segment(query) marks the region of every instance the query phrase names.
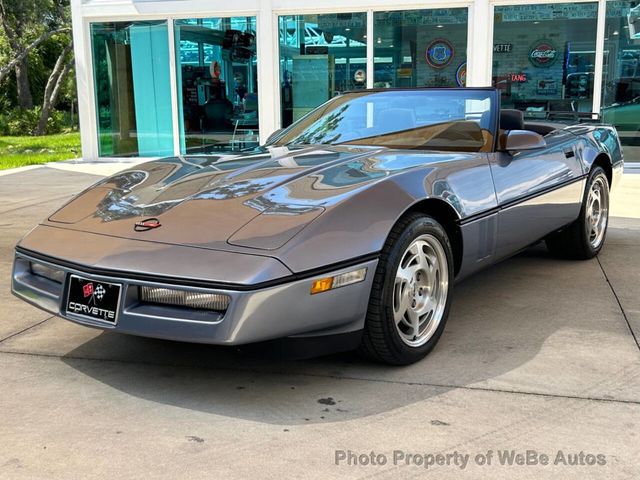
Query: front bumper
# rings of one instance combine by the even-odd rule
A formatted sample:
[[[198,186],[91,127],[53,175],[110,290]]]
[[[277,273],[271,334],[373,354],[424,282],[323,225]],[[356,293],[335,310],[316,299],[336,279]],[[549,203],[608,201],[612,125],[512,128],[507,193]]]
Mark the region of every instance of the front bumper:
[[[237,288],[209,288],[201,286],[175,285],[167,282],[111,273],[107,275],[96,273],[90,267],[70,266],[65,263],[22,252],[16,252],[12,278],[12,292],[21,299],[44,310],[79,324],[102,329],[143,336],[183,341],[224,345],[239,345],[292,336],[320,336],[353,332],[363,328],[372,283],[378,259],[371,259],[313,276],[296,276],[275,285],[257,289]],[[98,282],[122,284],[116,324],[78,315],[66,310],[66,293],[70,275],[76,275]],[[145,303],[140,300],[138,293],[141,286],[162,287],[199,292],[224,294],[230,297],[229,307],[223,313]],[[313,279],[345,273],[362,268],[368,268],[364,281],[314,295],[309,294]],[[32,273],[31,261],[64,271],[64,281],[58,283]]]

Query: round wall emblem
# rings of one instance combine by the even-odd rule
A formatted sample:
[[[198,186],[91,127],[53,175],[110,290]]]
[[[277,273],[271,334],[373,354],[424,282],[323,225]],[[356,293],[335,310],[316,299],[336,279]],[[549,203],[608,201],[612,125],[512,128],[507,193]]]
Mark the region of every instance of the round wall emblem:
[[[534,67],[546,68],[552,65],[557,59],[558,53],[553,43],[547,40],[539,40],[533,44],[529,54],[529,59]]]
[[[435,39],[426,47],[425,56],[426,60],[429,65],[434,68],[444,68],[451,62],[455,54],[454,46],[446,39]]]
[[[358,83],[364,83],[366,79],[366,74],[365,70],[361,69],[359,69],[355,71],[354,76],[354,81]]]
[[[459,65],[456,71],[456,82],[458,86],[463,87],[466,85],[467,66],[467,62],[465,61]]]

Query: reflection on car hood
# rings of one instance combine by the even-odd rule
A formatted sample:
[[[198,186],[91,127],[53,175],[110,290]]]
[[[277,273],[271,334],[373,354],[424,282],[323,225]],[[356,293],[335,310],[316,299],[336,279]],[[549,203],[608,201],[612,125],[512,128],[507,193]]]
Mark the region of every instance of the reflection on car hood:
[[[143,164],[106,179],[84,192],[51,216],[48,221],[49,225],[118,237],[219,249],[235,249],[227,240],[260,214],[267,213],[269,218],[288,217],[284,222],[290,229],[297,215],[302,226],[317,217],[323,209],[342,200],[371,183],[386,177],[395,169],[386,164],[401,156],[385,149],[365,147],[316,146],[312,147],[276,147],[259,149],[251,153],[234,156],[183,157],[164,159]],[[141,232],[134,230],[135,223],[148,218],[157,218],[162,226]],[[424,152],[413,160],[405,160],[396,166],[399,170],[425,163]],[[255,242],[237,234],[232,244],[250,246]],[[434,157],[451,157],[456,155],[433,153]],[[282,239],[269,240],[275,249]]]

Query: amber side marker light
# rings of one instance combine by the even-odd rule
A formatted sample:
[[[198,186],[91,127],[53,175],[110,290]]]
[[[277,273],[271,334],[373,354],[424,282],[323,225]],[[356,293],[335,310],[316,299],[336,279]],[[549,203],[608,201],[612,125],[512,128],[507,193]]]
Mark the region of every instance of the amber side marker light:
[[[348,272],[331,277],[321,278],[313,281],[310,292],[313,295],[356,283],[363,281],[366,276],[367,268],[363,268],[354,271]]]

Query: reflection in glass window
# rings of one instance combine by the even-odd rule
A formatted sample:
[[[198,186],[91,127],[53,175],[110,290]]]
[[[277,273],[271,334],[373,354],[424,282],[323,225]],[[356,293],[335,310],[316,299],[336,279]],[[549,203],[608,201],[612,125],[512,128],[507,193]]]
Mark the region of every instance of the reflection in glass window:
[[[566,3],[495,7],[493,47],[493,84],[502,90],[502,106],[525,110],[531,116],[562,116],[569,112],[592,112],[592,107],[597,15],[598,4],[594,3]]]
[[[614,124],[618,131],[623,147],[625,161],[640,162],[640,5],[627,1],[608,1],[606,9],[605,44],[605,54],[609,59],[609,64],[605,66],[603,73],[602,115],[605,122]]]
[[[95,85],[99,155],[106,157],[133,156],[165,156],[173,154],[173,136],[169,70],[168,31],[166,22],[112,22],[91,24],[92,48]]]
[[[428,86],[435,87],[447,87],[464,86],[466,82],[466,57],[468,12],[466,7],[446,9],[417,10],[374,12],[374,86],[379,88]]]
[[[332,98],[336,93],[366,87],[366,13],[339,13],[337,14],[324,14],[285,16],[279,17],[281,104],[282,126],[286,127],[303,116],[314,108]]]
[[[206,153],[218,151],[233,151],[256,146],[258,142],[258,101],[257,90],[256,23],[255,17],[235,17],[231,18],[189,19],[175,21],[175,31],[180,118],[180,140],[182,153]]]

